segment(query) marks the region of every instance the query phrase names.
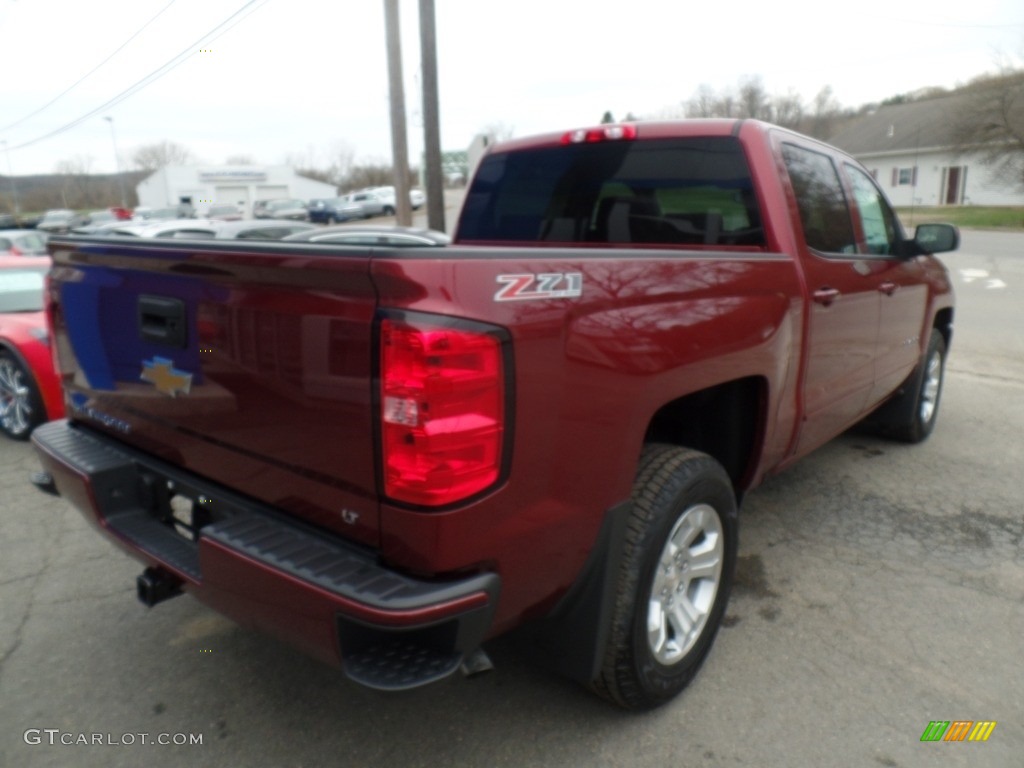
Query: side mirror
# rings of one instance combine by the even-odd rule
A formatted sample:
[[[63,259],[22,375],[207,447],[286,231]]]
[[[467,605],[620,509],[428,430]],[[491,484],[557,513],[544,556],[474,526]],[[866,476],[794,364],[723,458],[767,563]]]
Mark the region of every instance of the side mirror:
[[[913,242],[918,253],[937,253],[953,251],[959,247],[960,239],[958,230],[954,225],[938,223],[917,225]]]

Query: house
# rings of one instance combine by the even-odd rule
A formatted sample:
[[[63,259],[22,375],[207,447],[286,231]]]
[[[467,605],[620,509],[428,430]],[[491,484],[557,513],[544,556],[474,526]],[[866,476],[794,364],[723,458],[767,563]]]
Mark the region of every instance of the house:
[[[181,203],[188,203],[201,214],[215,203],[229,203],[238,205],[248,216],[251,212],[251,206],[254,201],[278,198],[296,198],[305,200],[337,197],[336,186],[300,176],[293,168],[281,166],[167,166],[156,171],[138,184],[137,193],[140,205],[158,208],[175,206]]]
[[[847,126],[828,142],[851,154],[866,167],[896,206],[977,205],[1008,206],[1024,205],[1024,188],[1012,174],[1001,173],[1001,165],[985,163],[984,140],[978,133],[972,135],[969,121],[979,114],[979,98],[991,97],[991,91],[965,89],[945,95],[883,106]],[[1017,108],[1017,118],[1024,128],[1024,114]]]

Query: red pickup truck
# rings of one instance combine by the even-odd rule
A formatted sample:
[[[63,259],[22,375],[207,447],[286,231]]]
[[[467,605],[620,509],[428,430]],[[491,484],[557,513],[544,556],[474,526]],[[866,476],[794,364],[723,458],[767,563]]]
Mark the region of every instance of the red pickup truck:
[[[54,238],[48,298],[53,340],[69,417],[36,430],[33,441],[61,493],[116,544],[146,565],[137,593],[150,606],[184,590],[242,624],[269,630],[370,687],[411,688],[486,662],[480,643],[513,629],[538,658],[627,708],[653,707],[680,692],[705,658],[724,614],[737,555],[737,508],[744,493],[852,425],[867,420],[900,440],[923,441],[935,424],[954,312],[948,272],[931,254],[956,248],[959,234],[949,225],[921,225],[910,239],[870,174],[847,155],[809,138],[753,120],[615,124],[499,144],[484,158],[467,193],[452,246],[419,249],[294,243],[124,242],[109,238]]]

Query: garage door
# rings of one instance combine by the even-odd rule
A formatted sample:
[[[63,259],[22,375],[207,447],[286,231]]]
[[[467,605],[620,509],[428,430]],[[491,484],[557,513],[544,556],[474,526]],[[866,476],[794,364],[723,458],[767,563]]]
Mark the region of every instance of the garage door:
[[[237,205],[244,211],[248,212],[250,209],[250,203],[248,191],[248,187],[244,186],[217,186],[215,189],[215,202],[219,204],[232,204]]]

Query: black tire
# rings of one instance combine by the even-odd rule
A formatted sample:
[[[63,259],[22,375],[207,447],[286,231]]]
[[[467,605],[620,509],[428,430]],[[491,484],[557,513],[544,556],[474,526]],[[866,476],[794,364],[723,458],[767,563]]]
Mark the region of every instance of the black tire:
[[[396,212],[395,208],[389,206],[385,206],[382,213],[386,216],[394,216]]]
[[[945,340],[940,332],[933,328],[924,357],[896,396],[870,417],[869,423],[885,436],[908,443],[918,443],[927,439],[932,432],[936,423],[944,378],[944,369],[947,350]]]
[[[330,215],[326,218],[326,223],[328,226],[336,224],[337,222],[334,216]]]
[[[45,420],[45,412],[41,397],[32,374],[15,355],[3,349],[0,353],[0,430],[10,438],[21,440],[27,439],[34,428]]]
[[[608,644],[600,675],[592,687],[598,694],[626,708],[637,710],[652,708],[670,700],[688,685],[708,654],[723,617],[733,579],[738,541],[738,515],[734,489],[722,465],[709,456],[693,450],[657,444],[644,446],[633,490],[633,507],[626,532]],[[689,635],[677,635],[680,619],[672,611],[686,612],[685,620],[693,619]],[[709,574],[695,579],[689,574],[691,558],[698,560],[694,568]],[[675,542],[686,542],[680,550],[671,554],[668,545],[673,533]],[[693,523],[696,531],[689,542],[681,525]],[[652,599],[656,593],[664,596],[656,603]]]

